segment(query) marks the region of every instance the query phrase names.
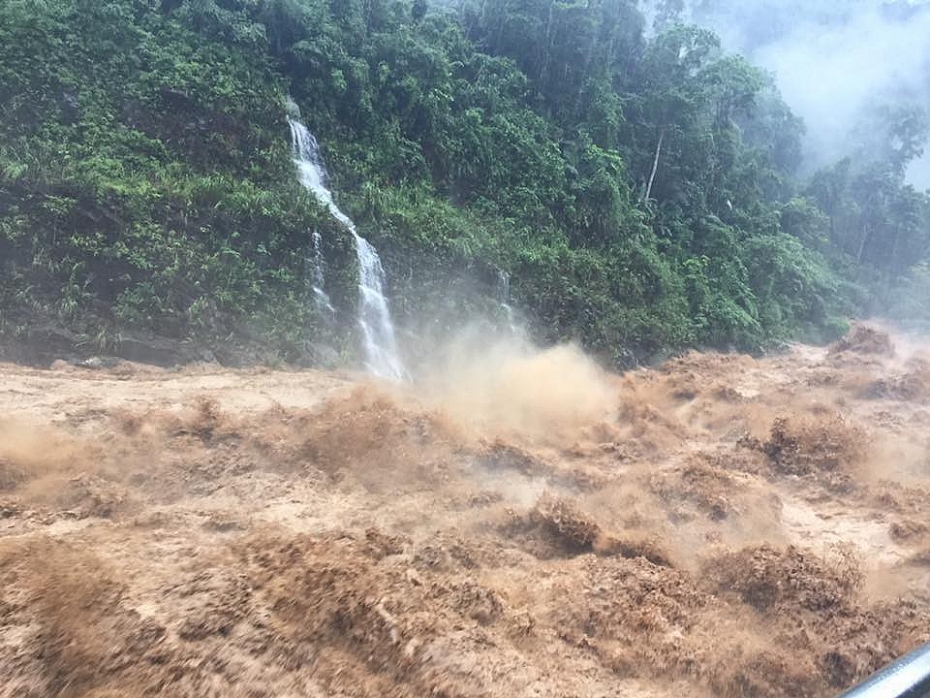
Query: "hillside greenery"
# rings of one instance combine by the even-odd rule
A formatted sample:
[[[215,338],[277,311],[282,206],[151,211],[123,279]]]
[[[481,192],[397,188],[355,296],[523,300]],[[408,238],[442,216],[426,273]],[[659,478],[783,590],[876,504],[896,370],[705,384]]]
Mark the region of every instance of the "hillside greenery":
[[[844,160],[810,177],[798,177],[804,126],[783,103],[770,77],[722,48],[713,33],[677,23],[673,2],[649,28],[635,2],[623,0],[107,0],[6,0],[0,4],[0,346],[66,346],[70,351],[118,353],[133,336],[194,343],[223,358],[235,346],[264,346],[287,361],[310,361],[353,352],[356,272],[351,239],[296,182],[284,105],[289,94],[321,143],[342,205],[385,258],[393,309],[411,338],[447,328],[475,309],[495,310],[498,278],[508,273],[513,297],[542,341],[576,339],[609,362],[623,366],[693,346],[761,350],[787,339],[830,339],[879,298],[921,314],[908,289],[927,287],[930,226],[929,196],[905,184],[906,164],[920,153],[928,131],[926,113],[876,108]],[[337,309],[336,322],[315,310],[307,261],[314,229],[323,236],[327,289]]]

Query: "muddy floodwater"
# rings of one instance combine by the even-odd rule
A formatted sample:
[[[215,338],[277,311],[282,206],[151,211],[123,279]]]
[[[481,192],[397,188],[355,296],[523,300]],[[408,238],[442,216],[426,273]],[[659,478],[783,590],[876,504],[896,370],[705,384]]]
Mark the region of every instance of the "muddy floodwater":
[[[771,358],[695,353],[621,376],[607,374],[570,346],[537,352],[490,350],[438,367],[419,382],[400,387],[348,373],[193,367],[169,371],[125,362],[97,370],[58,362],[47,371],[0,364],[0,698],[159,696],[234,698],[530,697],[833,696],[930,637],[930,348],[860,326],[830,349],[799,346]]]

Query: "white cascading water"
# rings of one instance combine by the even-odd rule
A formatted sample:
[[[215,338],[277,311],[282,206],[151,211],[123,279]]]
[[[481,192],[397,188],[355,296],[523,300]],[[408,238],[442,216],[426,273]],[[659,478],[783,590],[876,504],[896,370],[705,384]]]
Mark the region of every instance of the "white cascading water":
[[[499,304],[505,315],[509,330],[512,335],[517,335],[521,333],[520,328],[517,322],[514,311],[510,303],[511,298],[510,293],[510,275],[506,271],[498,270],[497,285],[497,295]]]
[[[352,220],[339,209],[334,200],[332,192],[326,186],[327,174],[316,139],[302,123],[288,116],[292,139],[292,146],[301,184],[329,209],[332,215],[347,228],[354,237],[359,265],[359,323],[363,333],[368,370],[376,375],[393,380],[401,380],[406,372],[399,357],[394,329],[384,291],[385,273],[380,259],[374,247],[359,235]]]
[[[314,297],[317,306],[321,311],[325,311],[325,315],[331,316],[336,312],[328,295],[325,291],[325,278],[323,266],[322,237],[318,231],[314,231],[312,235],[312,248],[310,256],[306,260],[310,267],[310,272],[309,276]]]

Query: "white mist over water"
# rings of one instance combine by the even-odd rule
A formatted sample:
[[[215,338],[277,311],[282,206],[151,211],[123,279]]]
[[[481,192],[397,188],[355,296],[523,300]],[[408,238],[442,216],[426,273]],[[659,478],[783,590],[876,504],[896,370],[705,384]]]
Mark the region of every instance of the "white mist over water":
[[[363,333],[366,357],[366,368],[375,375],[394,380],[400,380],[407,374],[398,354],[396,337],[384,291],[385,273],[380,259],[374,247],[359,235],[352,220],[337,207],[331,191],[326,186],[327,174],[317,141],[305,126],[294,118],[288,117],[292,139],[292,146],[301,184],[326,206],[335,219],[342,223],[354,237],[359,265],[359,323]],[[314,279],[316,293],[318,288]]]

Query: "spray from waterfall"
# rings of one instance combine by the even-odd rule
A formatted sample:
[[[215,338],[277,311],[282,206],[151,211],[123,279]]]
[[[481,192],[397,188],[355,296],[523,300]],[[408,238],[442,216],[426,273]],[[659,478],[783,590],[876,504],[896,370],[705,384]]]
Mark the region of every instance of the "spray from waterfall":
[[[293,150],[301,184],[317,198],[354,237],[359,267],[359,323],[363,335],[367,369],[376,375],[393,380],[400,380],[407,374],[399,357],[394,329],[384,291],[386,277],[381,261],[376,250],[369,242],[359,235],[353,221],[339,209],[334,200],[333,194],[326,186],[327,174],[316,139],[300,121],[289,116]],[[290,102],[289,113],[296,110]]]

